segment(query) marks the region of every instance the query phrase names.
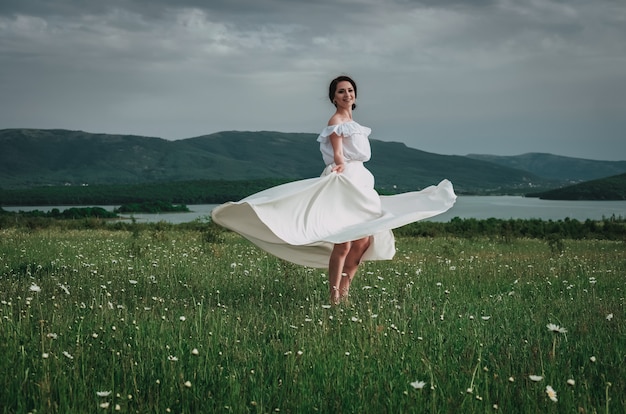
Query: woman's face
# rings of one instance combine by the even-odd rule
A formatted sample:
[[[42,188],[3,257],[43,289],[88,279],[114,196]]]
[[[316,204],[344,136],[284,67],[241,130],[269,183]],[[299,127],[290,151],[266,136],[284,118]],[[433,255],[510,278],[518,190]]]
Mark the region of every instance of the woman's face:
[[[334,98],[334,102],[337,107],[345,109],[348,108],[352,109],[352,105],[353,105],[356,98],[354,89],[352,85],[349,81],[342,81],[337,84]]]

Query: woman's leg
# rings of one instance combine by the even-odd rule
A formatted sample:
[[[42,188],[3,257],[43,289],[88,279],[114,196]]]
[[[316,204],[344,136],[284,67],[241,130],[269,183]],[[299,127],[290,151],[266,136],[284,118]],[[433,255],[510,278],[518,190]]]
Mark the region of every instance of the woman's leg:
[[[357,271],[363,255],[370,245],[371,241],[371,237],[367,237],[351,242],[349,250],[345,258],[339,286],[339,300],[345,299],[348,297],[350,285]]]
[[[347,242],[345,243],[335,244],[329,260],[329,279],[330,299],[332,304],[338,304],[340,300],[340,285],[343,279],[342,274],[344,270],[346,259],[351,249],[352,242]]]

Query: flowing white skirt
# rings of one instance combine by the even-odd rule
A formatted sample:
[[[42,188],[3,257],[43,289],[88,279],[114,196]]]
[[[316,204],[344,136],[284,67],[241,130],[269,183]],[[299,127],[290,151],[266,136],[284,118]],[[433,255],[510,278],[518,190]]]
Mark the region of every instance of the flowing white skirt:
[[[229,202],[219,206],[212,211],[213,222],[240,234],[264,250],[280,258],[301,265],[320,268],[327,267],[334,244],[355,240],[373,235],[370,246],[363,256],[363,260],[391,260],[395,253],[395,242],[392,229],[442,213],[451,208],[456,199],[452,185],[448,180],[443,180],[436,186],[431,186],[423,190],[390,196],[379,196],[374,189],[374,178],[361,162],[348,162],[343,173],[331,172],[332,167],[328,166],[320,177],[297,181],[277,186],[252,195],[237,202]]]

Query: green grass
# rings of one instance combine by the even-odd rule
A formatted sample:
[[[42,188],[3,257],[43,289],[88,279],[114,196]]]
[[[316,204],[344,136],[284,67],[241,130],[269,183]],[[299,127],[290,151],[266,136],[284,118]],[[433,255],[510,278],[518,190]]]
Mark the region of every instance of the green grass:
[[[212,412],[363,413],[582,412],[617,413],[626,411],[626,331],[625,310],[626,250],[622,241],[563,241],[563,251],[558,255],[545,240],[518,239],[505,243],[487,239],[405,238],[398,240],[398,254],[392,262],[366,263],[356,277],[349,304],[328,308],[328,287],[324,270],[299,267],[270,257],[232,233],[212,238],[198,231],[179,229],[141,231],[0,229],[0,413],[96,412],[181,413]],[[545,392],[548,384],[556,390],[559,402],[552,402]],[[550,332],[548,322],[567,328],[567,333]],[[411,382],[425,381],[423,389],[414,389]],[[541,375],[543,380],[533,383],[528,375]],[[111,391],[109,396],[97,396],[98,391]]]

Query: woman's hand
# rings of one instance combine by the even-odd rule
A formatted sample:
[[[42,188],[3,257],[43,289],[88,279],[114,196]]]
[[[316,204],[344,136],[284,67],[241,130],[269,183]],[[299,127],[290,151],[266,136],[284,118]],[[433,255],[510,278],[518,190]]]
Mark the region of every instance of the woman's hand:
[[[332,168],[332,172],[342,173],[344,171],[345,167],[345,166],[342,162],[341,164],[337,164]]]

